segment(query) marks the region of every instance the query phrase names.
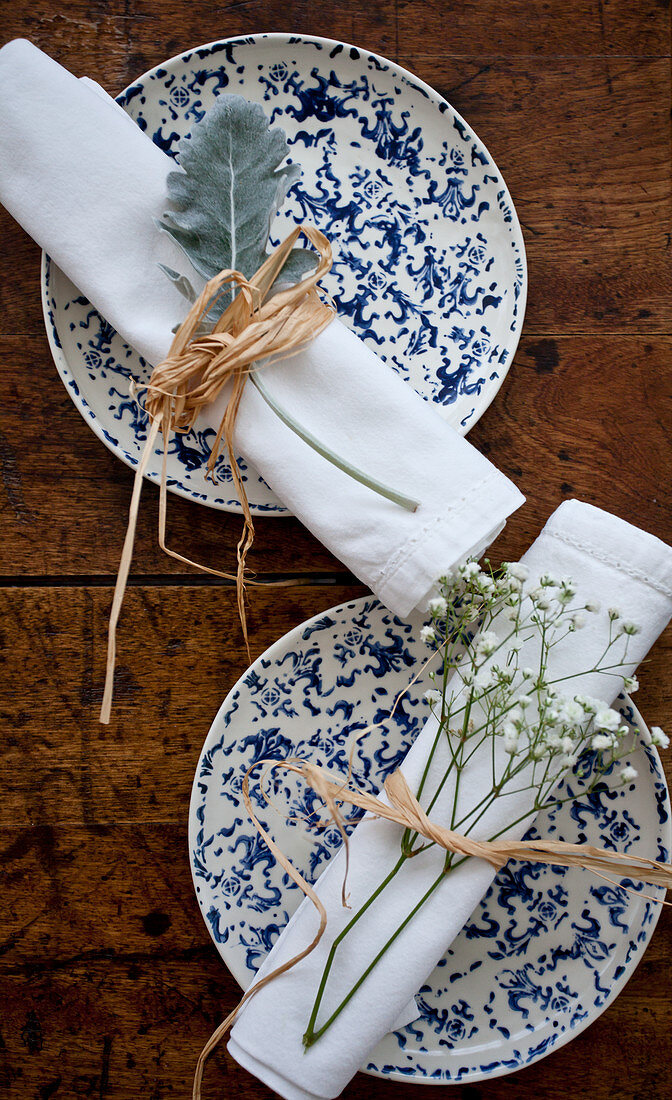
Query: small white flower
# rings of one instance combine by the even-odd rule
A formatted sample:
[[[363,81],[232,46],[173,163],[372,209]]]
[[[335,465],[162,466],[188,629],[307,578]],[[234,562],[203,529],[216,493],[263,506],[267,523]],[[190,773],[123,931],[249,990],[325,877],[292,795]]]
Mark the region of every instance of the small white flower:
[[[538,609],[544,611],[550,609],[551,602],[543,588],[539,588],[530,593],[530,597],[531,599]]]
[[[641,629],[639,625],[629,620],[621,622],[621,629],[624,634],[631,636],[633,636],[639,633]]]
[[[561,746],[564,754],[566,755],[570,755],[574,753],[574,749],[575,747],[571,737],[565,735],[562,740]]]
[[[514,728],[510,731],[504,730],[503,739],[503,744],[504,750],[508,755],[513,755],[517,752],[519,740],[518,732]]]
[[[617,620],[621,617],[621,613],[619,609],[611,606],[608,610],[608,614],[609,618],[612,622]]]
[[[524,710],[531,705],[533,701],[531,696],[527,695],[521,695],[517,700],[517,705]]]
[[[577,703],[581,706],[585,713],[594,714],[603,706],[602,702],[586,695],[577,695],[575,698]]]
[[[517,605],[508,607],[504,612],[504,616],[507,621],[511,622],[515,622],[518,618],[519,613]]]
[[[558,730],[549,730],[545,736],[545,741],[548,748],[553,750],[560,749],[563,743],[563,739],[557,731]]]
[[[639,681],[635,675],[624,678],[624,687],[629,693],[633,693],[637,691],[639,687]]]
[[[559,759],[559,764],[561,768],[567,768],[574,767],[578,761],[578,755],[575,753],[564,752]]]
[[[438,690],[434,689],[428,689],[424,694],[424,698],[425,702],[431,706],[439,703],[442,698],[441,694]]]
[[[542,587],[557,587],[558,583],[549,573],[545,573],[540,576],[540,582],[539,582]]]
[[[655,726],[651,728],[651,743],[656,746],[665,749],[669,748],[670,740],[661,727]]]
[[[628,764],[620,770],[620,776],[623,782],[626,783],[630,782],[637,778],[638,772],[632,765]]]
[[[474,645],[475,651],[486,657],[490,657],[497,647],[498,643],[498,636],[492,631],[482,632],[475,640]]]
[[[495,677],[494,668],[481,668],[474,677],[474,685],[477,689],[484,690],[488,689],[492,684]]]
[[[447,611],[447,600],[441,596],[432,598],[428,602],[428,611],[433,618],[445,618]]]
[[[561,705],[561,713],[563,721],[572,725],[576,725],[582,722],[584,718],[584,711],[581,705],[575,699],[564,699]]]
[[[600,730],[604,730],[612,732],[617,730],[621,724],[621,717],[618,711],[607,707],[602,707],[595,713],[595,726]]]
[[[571,624],[574,630],[578,630],[584,628],[586,624],[586,617],[582,613],[578,612],[572,616],[571,620]]]
[[[477,562],[472,560],[469,560],[462,564],[458,568],[458,572],[464,579],[469,580],[477,576],[480,572],[480,568]]]
[[[591,745],[592,749],[596,751],[602,751],[611,748],[613,743],[612,738],[605,734],[599,733],[592,736]]]
[[[576,589],[570,578],[563,578],[560,583],[560,590],[557,596],[558,601],[564,606],[567,605],[576,594]]]
[[[536,674],[534,670],[530,667],[526,667],[522,669],[522,676],[524,680],[534,679]]]
[[[506,562],[504,565],[507,572],[510,576],[521,582],[526,580],[529,575],[529,568],[520,562],[514,563]]]
[[[420,633],[420,638],[423,643],[430,645],[436,641],[436,635],[433,627],[429,625],[422,626]]]
[[[586,602],[585,606],[585,610],[590,613],[597,613],[601,610],[601,605],[599,601],[595,600],[591,600]]]

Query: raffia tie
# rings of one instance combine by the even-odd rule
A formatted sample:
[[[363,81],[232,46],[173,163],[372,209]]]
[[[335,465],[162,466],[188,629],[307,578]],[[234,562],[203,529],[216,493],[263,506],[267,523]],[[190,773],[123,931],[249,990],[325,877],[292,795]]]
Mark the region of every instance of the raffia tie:
[[[327,926],[327,913],[318,895],[284,854],[258,819],[251,801],[249,785],[251,771],[265,764],[269,770],[282,769],[297,774],[319,795],[344,838],[346,862],[342,892],[342,902],[347,905],[348,842],[338,804],[348,803],[359,807],[374,816],[395,822],[456,855],[481,858],[499,871],[510,859],[567,867],[581,867],[619,887],[609,875],[628,878],[640,882],[672,888],[672,864],[598,848],[592,845],[550,840],[477,840],[435,823],[428,818],[409,786],[402,771],[397,769],[384,783],[385,799],[349,786],[341,780],[333,780],[325,769],[308,761],[291,758],[281,761],[267,759],[256,762],[246,773],[243,783],[243,800],[250,819],[282,867],[314,905],[319,915],[319,928],[313,940],[299,953],[252,985],[235,1008],[217,1028],[202,1051],[197,1064],[192,1095],[193,1100],[200,1100],[202,1079],[206,1061],[233,1024],[243,1005],[266,985],[292,968],[317,947]],[[649,898],[664,904],[672,904],[661,899]]]
[[[246,558],[254,539],[254,527],[245,489],[234,455],[234,431],[245,384],[252,370],[283,358],[305,346],[330,324],[336,311],[319,297],[316,286],[332,265],[332,254],[328,239],[312,226],[297,226],[248,281],[236,270],[224,270],[208,282],[176,333],[168,357],[154,368],[147,390],[146,407],[150,423],[147,439],[135,475],[126,533],[109,620],[106,679],[99,721],[106,724],[110,721],[116,653],[116,629],[130,569],[143,478],[160,434],[164,437],[159,509],[159,544],[166,553],[184,563],[236,583],[238,610],[247,652],[250,657],[245,608]],[[237,549],[237,571],[233,575],[199,564],[166,547],[167,476],[168,432],[186,433],[192,429],[199,414],[214,402],[227,384],[232,388],[207,464],[208,474],[214,481],[214,470],[223,442],[227,448],[236,491],[243,511],[244,525]],[[320,255],[316,270],[297,284],[267,297],[300,234],[304,234]],[[197,335],[199,326],[216,301],[233,286],[239,291],[209,334]]]

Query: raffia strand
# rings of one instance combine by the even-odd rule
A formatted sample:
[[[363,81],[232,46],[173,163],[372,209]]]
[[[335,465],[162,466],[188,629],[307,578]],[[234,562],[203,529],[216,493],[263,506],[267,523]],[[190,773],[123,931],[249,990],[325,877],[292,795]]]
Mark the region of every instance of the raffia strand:
[[[248,656],[251,661],[245,603],[245,584],[274,585],[290,582],[256,582],[246,576],[246,559],[254,540],[254,525],[244,485],[234,454],[234,432],[245,384],[256,362],[264,360],[264,367],[306,346],[334,319],[334,307],[320,299],[316,286],[332,265],[332,251],[327,237],[312,226],[297,226],[248,281],[235,270],[224,270],[208,282],[177,331],[166,359],[154,368],[148,386],[145,404],[149,419],[149,431],[135,475],[127,529],[118,571],[109,622],[106,673],[100,719],[104,725],[110,721],[116,656],[116,630],[130,570],[143,478],[161,432],[163,442],[159,510],[159,545],[176,560],[236,583],[238,611]],[[185,433],[192,429],[199,414],[229,385],[230,395],[207,462],[208,475],[214,480],[216,464],[223,444],[227,447],[236,492],[243,511],[243,529],[237,548],[237,566],[234,574],[201,565],[170,549],[166,543],[167,487],[167,446],[169,431]],[[296,241],[302,233],[317,250],[318,262],[313,272],[298,283],[267,298]],[[238,292],[209,334],[197,335],[200,324],[222,294],[228,294],[233,287]]]

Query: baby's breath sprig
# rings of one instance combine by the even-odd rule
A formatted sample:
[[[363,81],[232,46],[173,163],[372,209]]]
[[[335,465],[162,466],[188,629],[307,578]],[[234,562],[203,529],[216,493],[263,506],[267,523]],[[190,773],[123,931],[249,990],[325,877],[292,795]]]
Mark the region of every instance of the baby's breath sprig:
[[[415,797],[429,816],[449,780],[454,785],[449,827],[468,836],[496,799],[529,791],[534,793],[522,817],[507,824],[507,830],[533,813],[576,797],[561,798],[555,789],[564,776],[573,771],[583,782],[583,795],[609,780],[619,785],[631,784],[638,774],[629,759],[639,731],[632,732],[617,710],[586,694],[571,691],[571,680],[597,673],[617,680],[608,693],[614,697],[623,686],[630,694],[639,688],[635,675],[624,676],[630,640],[640,629],[613,606],[603,613],[597,601],[577,599],[577,590],[571,578],[543,574],[533,582],[524,563],[505,563],[495,572],[487,558],[483,567],[471,559],[440,580],[428,604],[429,621],[421,630],[421,640],[443,657],[440,670],[429,673],[432,684],[424,699],[437,720],[437,729]],[[327,1030],[389,947],[448,873],[466,859],[447,852],[439,875],[328,1019],[318,1028],[317,1019],[328,977],[339,947],[361,916],[373,905],[408,860],[433,844],[407,828],[402,835],[398,862],[335,939],[328,956],[303,1042],[308,1048]],[[565,676],[550,676],[550,658],[555,647],[600,614],[607,616],[605,647],[593,667]],[[486,752],[489,763],[491,788],[474,792],[474,802],[465,810],[459,797],[462,774],[475,754]],[[448,765],[433,791],[426,790],[433,760],[441,743],[448,747]],[[519,664],[523,645],[536,637],[539,657],[534,667]],[[642,734],[649,743],[666,748],[670,741],[658,726]]]

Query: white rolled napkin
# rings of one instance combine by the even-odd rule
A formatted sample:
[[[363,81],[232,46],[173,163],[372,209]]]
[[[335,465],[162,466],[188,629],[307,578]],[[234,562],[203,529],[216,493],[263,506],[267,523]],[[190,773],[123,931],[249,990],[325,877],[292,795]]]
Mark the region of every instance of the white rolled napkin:
[[[393,611],[404,616],[425,598],[435,578],[467,555],[481,553],[524,499],[515,486],[342,324],[336,320],[304,351],[266,371],[267,385],[290,412],[322,442],[373,477],[421,503],[412,514],[357,483],[320,456],[277,419],[253,386],[246,386],[236,429],[236,446],[300,520]],[[185,302],[158,267],[159,262],[188,274],[190,264],[168,235],[157,230],[153,221],[167,209],[166,176],[176,165],[89,80],[79,80],[25,40],[14,40],[0,50],[0,200],[119,333],[153,365],[163,359],[170,348],[172,327],[186,314]],[[213,409],[212,425],[218,425],[222,408]]]
[[[271,982],[245,1005],[232,1030],[228,1048],[235,1060],[289,1100],[325,1099],[339,1094],[383,1035],[396,1026],[396,1018],[431,973],[490,885],[495,871],[483,861],[472,858],[451,872],[398,937],[326,1033],[305,1052],[302,1041],[329,950],[334,939],[399,859],[402,828],[388,821],[366,817],[355,829],[350,840],[348,883],[350,909],[342,908],[343,852],[334,857],[315,887],[328,913],[327,929],[317,949],[291,970]],[[629,639],[628,662],[618,677],[594,673],[571,680],[571,694],[585,693],[611,704],[622,686],[621,677],[633,673],[672,616],[672,550],[658,539],[597,508],[572,500],[559,507],[522,560],[529,570],[528,588],[537,585],[541,574],[572,578],[577,589],[576,604],[597,600],[605,607],[617,604],[623,615],[641,625],[641,632]],[[435,847],[406,861],[404,867],[339,946],[316,1026],[326,1021],[387,940],[419,901],[442,868],[445,853]],[[589,615],[585,628],[558,642],[550,652],[547,671],[549,680],[582,672],[598,663],[607,642],[607,615]],[[533,820],[533,794],[529,791],[497,799],[470,835],[483,840],[502,832],[504,838],[520,839]],[[317,931],[318,917],[312,904],[304,899],[257,974],[260,978],[306,947]],[[474,756],[462,774],[457,820],[491,789],[490,743]],[[416,791],[437,729],[437,718],[430,718],[403,762],[403,771],[412,791]],[[449,826],[455,786],[448,783],[430,815],[433,821]],[[442,738],[424,790],[432,792],[448,766],[448,751]],[[519,667],[539,665],[539,636],[522,645]],[[502,613],[489,629],[507,637],[512,626]],[[529,815],[514,828],[506,827],[525,814]]]

